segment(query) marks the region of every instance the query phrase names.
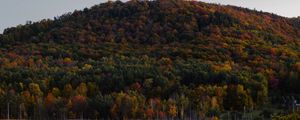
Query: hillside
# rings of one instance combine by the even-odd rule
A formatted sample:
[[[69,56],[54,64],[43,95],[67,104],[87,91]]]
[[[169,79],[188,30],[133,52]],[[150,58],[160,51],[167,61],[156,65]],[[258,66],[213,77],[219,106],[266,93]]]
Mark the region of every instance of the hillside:
[[[139,1],[134,0],[124,3],[119,1],[103,3],[83,10],[65,14],[52,20],[44,20],[7,29],[0,36],[0,100],[1,118],[6,118],[7,103],[10,103],[10,118],[18,118],[20,114],[24,118],[40,119],[43,115],[49,118],[117,118],[179,118],[220,117],[221,113],[228,111],[259,110],[266,104],[280,104],[281,95],[300,93],[300,32],[300,20],[296,18],[287,18],[268,13],[231,6],[224,6],[200,2],[175,0]],[[268,97],[272,94],[272,98]]]

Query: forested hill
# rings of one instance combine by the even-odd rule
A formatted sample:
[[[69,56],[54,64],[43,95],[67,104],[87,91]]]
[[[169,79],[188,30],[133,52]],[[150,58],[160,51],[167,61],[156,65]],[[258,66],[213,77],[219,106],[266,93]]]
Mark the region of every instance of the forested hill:
[[[16,118],[23,114],[25,118],[39,119],[42,115],[51,118],[77,118],[81,117],[88,118],[152,118],[156,117],[165,118],[182,118],[192,114],[197,117],[219,117],[220,113],[229,110],[260,109],[264,104],[278,101],[281,94],[300,93],[300,20],[296,18],[287,18],[268,13],[231,6],[224,6],[193,1],[172,0],[140,1],[133,0],[125,3],[120,1],[103,3],[83,10],[65,14],[52,20],[44,20],[6,29],[0,36],[0,99],[0,117],[5,118],[8,102],[11,106],[11,118]],[[272,100],[267,96],[272,93]]]
[[[299,19],[290,19],[278,16],[273,14],[254,11],[248,9],[230,6],[223,6],[192,1],[188,2],[177,0],[162,0],[158,1],[132,1],[124,3],[119,1],[104,3],[82,11],[77,11],[65,14],[57,18],[53,21],[49,20],[42,20],[41,22],[33,23],[30,22],[26,25],[5,29],[3,41],[12,44],[16,42],[48,42],[52,41],[56,43],[71,43],[75,42],[84,43],[115,42],[117,43],[122,42],[148,44],[155,44],[181,42],[186,43],[208,38],[215,39],[228,37],[231,38],[247,40],[263,40],[275,44],[283,44],[291,42],[299,41]]]

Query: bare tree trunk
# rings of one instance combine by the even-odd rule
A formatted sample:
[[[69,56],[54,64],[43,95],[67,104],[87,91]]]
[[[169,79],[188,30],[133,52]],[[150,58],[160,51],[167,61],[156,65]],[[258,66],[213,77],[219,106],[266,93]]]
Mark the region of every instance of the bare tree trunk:
[[[189,113],[190,111],[189,116],[189,120],[192,120],[192,113],[191,104],[189,109],[190,109]]]
[[[19,119],[22,119],[21,110],[21,103],[19,106]]]
[[[181,105],[180,114],[181,119],[184,119],[184,110],[183,105]]]
[[[10,118],[10,105],[8,101],[7,106],[7,119],[9,120]]]
[[[228,117],[227,115],[228,120],[230,120],[229,110],[227,113]]]

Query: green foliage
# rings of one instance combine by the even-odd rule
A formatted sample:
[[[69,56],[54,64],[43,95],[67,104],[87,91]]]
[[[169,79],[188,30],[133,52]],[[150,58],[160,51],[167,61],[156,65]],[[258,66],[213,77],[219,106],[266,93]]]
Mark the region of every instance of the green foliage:
[[[163,119],[178,118],[185,119],[188,115],[216,119],[225,111],[236,111],[258,109],[268,102],[268,94],[274,90],[283,93],[300,93],[299,84],[300,58],[299,27],[292,26],[298,21],[273,15],[230,6],[222,6],[192,1],[170,0],[146,1],[138,1],[134,0],[124,3],[120,1],[103,3],[92,8],[65,14],[52,20],[44,20],[37,22],[6,29],[0,36],[0,114],[3,115],[7,114],[7,103],[11,105],[11,118],[40,119],[45,116],[50,119],[76,119],[80,118],[93,119],[101,118],[106,119]],[[290,116],[297,118],[297,114]],[[5,119],[2,115],[0,119]]]
[[[282,115],[274,116],[273,115],[272,120],[296,120],[300,119],[300,116],[299,111],[297,112],[286,115]]]

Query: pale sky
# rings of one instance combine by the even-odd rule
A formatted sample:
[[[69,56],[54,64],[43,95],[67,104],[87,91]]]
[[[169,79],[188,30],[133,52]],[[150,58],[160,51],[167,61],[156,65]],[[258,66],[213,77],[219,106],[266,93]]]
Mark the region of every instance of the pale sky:
[[[50,18],[51,19],[56,16],[59,16],[67,12],[71,12],[76,9],[80,10],[106,1],[108,0],[0,0],[0,34],[5,28],[27,23],[25,21],[38,21],[44,19]],[[300,0],[202,0],[200,1],[208,2],[226,4],[245,7],[252,9],[261,10],[274,13],[283,16],[289,17],[293,17],[300,16]]]
[[[0,33],[2,33],[5,28],[19,25],[20,24],[25,24],[27,20],[28,21],[40,21],[40,20],[48,18],[52,19],[56,16],[59,16],[63,14],[68,12],[72,12],[76,9],[81,10],[87,7],[91,7],[91,6],[105,2],[106,0],[0,0]]]
[[[295,17],[300,16],[300,0],[199,0],[202,1],[212,3],[219,3],[227,5],[231,5],[249,8],[252,9],[261,10],[265,12],[268,12],[275,13],[275,14],[287,17]]]

